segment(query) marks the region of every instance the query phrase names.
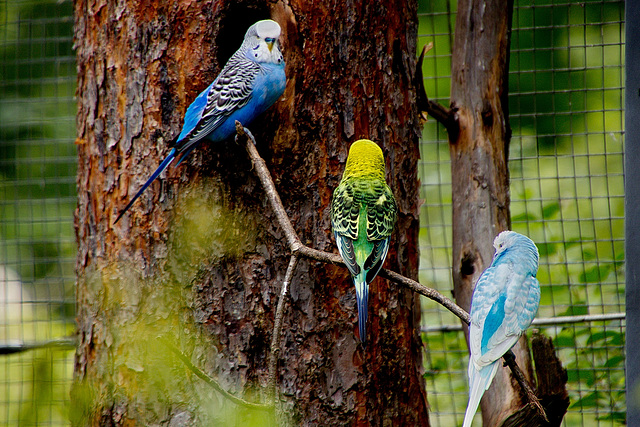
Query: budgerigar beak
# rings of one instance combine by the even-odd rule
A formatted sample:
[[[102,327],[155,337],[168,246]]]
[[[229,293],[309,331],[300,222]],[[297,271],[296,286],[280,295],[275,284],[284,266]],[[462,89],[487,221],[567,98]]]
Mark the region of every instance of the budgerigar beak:
[[[270,52],[271,52],[276,40],[273,38],[266,38],[265,41]]]

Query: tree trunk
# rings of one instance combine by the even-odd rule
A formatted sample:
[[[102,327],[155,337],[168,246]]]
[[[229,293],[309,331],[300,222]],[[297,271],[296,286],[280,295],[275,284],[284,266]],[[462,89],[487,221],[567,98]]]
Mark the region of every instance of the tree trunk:
[[[451,105],[457,117],[457,132],[450,132],[450,146],[452,177],[453,281],[457,304],[469,312],[473,287],[482,272],[490,265],[494,251],[492,244],[496,235],[510,227],[509,206],[509,181],[507,164],[510,129],[508,122],[508,68],[509,40],[513,3],[505,0],[480,1],[476,0],[464,0],[458,3],[458,9],[452,63]],[[501,367],[481,402],[483,422],[486,427],[499,425],[523,404],[518,386],[510,380],[509,369]],[[530,357],[525,338],[522,338],[513,349],[517,362],[529,380],[532,376]],[[468,327],[464,325],[465,333],[468,339]]]
[[[75,39],[78,63],[78,208],[76,213],[79,345],[77,349],[74,424],[115,425],[246,423],[265,414],[248,412],[211,391],[166,350],[166,340],[182,350],[192,361],[230,392],[256,402],[264,398],[268,353],[278,293],[288,262],[289,251],[243,148],[232,141],[202,145],[180,167],[170,167],[116,226],[116,216],[168,152],[166,142],[178,134],[187,105],[212,81],[254,21],[270,17],[280,23],[288,80],[284,96],[262,117],[250,125],[294,225],[303,242],[320,250],[335,251],[328,206],[342,173],[350,143],[362,137],[379,142],[387,158],[389,182],[399,204],[399,218],[386,266],[414,279],[418,272],[418,120],[413,83],[417,30],[416,1],[383,0],[378,2],[234,1],[196,2],[76,1]],[[369,340],[365,351],[356,338],[357,321],[354,289],[346,268],[301,260],[293,280],[285,318],[278,376],[281,421],[312,425],[357,424],[428,425],[426,398],[422,376],[419,297],[378,277],[371,286]]]

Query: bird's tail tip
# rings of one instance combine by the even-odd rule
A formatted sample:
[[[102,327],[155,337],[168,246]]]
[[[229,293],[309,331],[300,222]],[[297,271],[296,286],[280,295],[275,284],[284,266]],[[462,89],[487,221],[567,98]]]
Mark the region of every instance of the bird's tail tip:
[[[356,287],[356,294],[358,314],[358,325],[360,337],[360,341],[362,342],[363,346],[366,346],[366,327],[368,307],[368,291],[369,285],[364,281],[356,281],[355,285]]]
[[[476,411],[470,412],[468,410],[465,414],[464,420],[462,426],[463,427],[471,427],[472,422],[475,415]]]
[[[474,417],[478,410],[480,403],[485,391],[489,388],[499,366],[499,362],[495,361],[490,365],[485,366],[478,370],[472,365],[474,362],[470,360],[469,363],[469,399],[463,423],[463,427],[470,427]]]
[[[176,154],[176,150],[174,147],[170,152],[168,156],[164,159],[154,172],[148,179],[126,206],[120,213],[113,224],[115,225],[135,202],[149,186],[174,160]]]

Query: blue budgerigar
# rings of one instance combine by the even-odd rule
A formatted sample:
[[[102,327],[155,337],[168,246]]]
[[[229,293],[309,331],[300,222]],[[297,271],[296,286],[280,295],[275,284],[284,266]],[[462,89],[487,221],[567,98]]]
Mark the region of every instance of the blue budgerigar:
[[[360,339],[363,345],[366,341],[366,328],[369,285],[380,271],[388,252],[391,235],[396,221],[397,209],[395,198],[385,180],[385,163],[382,150],[377,144],[369,140],[360,140],[353,143],[350,148],[342,180],[334,192],[331,207],[331,221],[339,252],[353,278],[356,290]]]
[[[263,20],[255,23],[247,30],[242,45],[229,60],[213,83],[202,92],[197,97],[187,109],[182,130],[169,154],[131,200],[115,221],[117,222],[152,182],[176,159],[178,166],[205,138],[213,142],[223,141],[235,133],[235,120],[239,121],[246,126],[267,109],[283,94],[286,82],[285,65],[278,41],[281,31],[279,24],[272,20]]]
[[[473,293],[470,313],[471,321],[469,332],[470,360],[468,369],[469,383],[469,400],[464,419],[463,427],[470,426],[484,392],[488,389],[500,365],[502,356],[515,345],[519,338],[532,322],[537,313],[540,300],[540,287],[536,278],[539,256],[537,247],[530,238],[512,231],[504,231],[497,236],[494,241],[495,252],[492,263],[482,274],[478,280]]]

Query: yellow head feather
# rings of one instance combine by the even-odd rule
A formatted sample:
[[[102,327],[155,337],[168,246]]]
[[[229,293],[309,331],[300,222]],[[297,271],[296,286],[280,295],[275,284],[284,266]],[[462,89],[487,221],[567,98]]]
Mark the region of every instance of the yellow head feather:
[[[370,176],[384,180],[385,178],[385,163],[383,153],[380,147],[375,143],[369,140],[363,139],[353,143],[350,148],[342,180],[353,177]]]

